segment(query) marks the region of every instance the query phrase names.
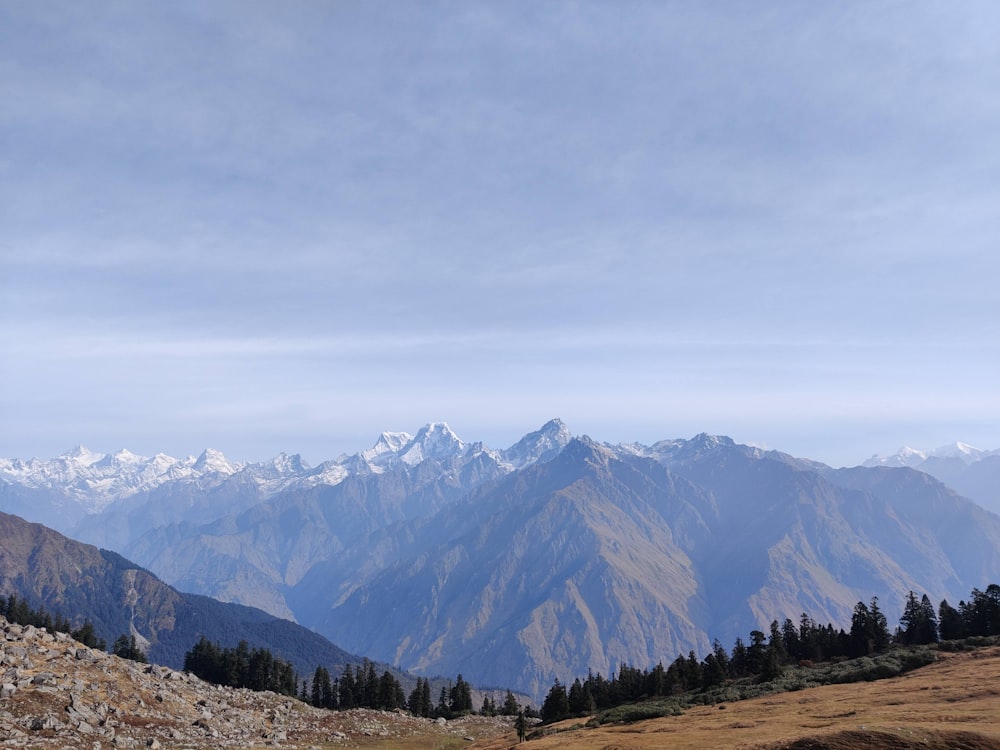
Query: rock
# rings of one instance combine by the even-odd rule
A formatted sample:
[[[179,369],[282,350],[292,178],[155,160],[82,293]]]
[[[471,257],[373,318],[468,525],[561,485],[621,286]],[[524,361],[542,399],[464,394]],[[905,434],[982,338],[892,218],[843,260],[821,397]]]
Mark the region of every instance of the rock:
[[[39,731],[59,728],[61,725],[53,716],[45,716],[43,717],[30,717],[28,727],[33,731]]]
[[[86,648],[71,639],[54,638],[44,646],[45,669],[38,673],[27,662],[43,642],[37,628],[29,640],[21,637],[22,628],[0,621],[0,680],[0,740],[2,747],[72,748],[94,750],[176,747],[193,750],[278,745],[290,750],[348,744],[354,736],[405,738],[419,725],[421,731],[439,731],[444,745],[464,734],[479,732],[460,722],[433,722],[404,714],[361,709],[345,712],[324,711],[275,694],[220,687],[165,667],[139,665]]]

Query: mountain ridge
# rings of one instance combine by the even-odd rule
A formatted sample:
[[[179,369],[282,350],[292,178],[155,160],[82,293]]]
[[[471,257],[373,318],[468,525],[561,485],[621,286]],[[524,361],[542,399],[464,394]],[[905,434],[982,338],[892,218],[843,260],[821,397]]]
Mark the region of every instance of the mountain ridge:
[[[313,628],[353,651],[424,673],[460,673],[480,684],[502,684],[531,692],[594,668],[608,671],[624,663],[648,664],[743,635],[778,615],[796,620],[804,612],[823,622],[848,622],[855,604],[873,595],[896,602],[913,589],[940,601],[1000,578],[1000,519],[920,471],[900,466],[841,469],[704,433],[685,439],[612,445],[572,434],[560,420],[551,420],[504,450],[462,440],[443,423],[430,423],[416,433],[383,433],[368,450],[311,468],[287,456],[269,467],[164,483],[75,520],[60,514],[83,538],[115,549],[183,589],[265,609]],[[73,500],[13,483],[0,472],[0,507],[17,502],[40,514]]]
[[[363,661],[311,631],[257,609],[216,601],[203,596],[182,593],[159,580],[155,575],[116,553],[74,541],[45,526],[0,511],[0,595],[16,594],[31,606],[41,606],[50,612],[70,618],[78,626],[85,618],[93,624],[97,635],[110,643],[120,634],[133,635],[151,660],[178,670],[183,664],[184,653],[202,636],[232,646],[244,639],[289,661],[304,675],[321,662],[336,667]]]

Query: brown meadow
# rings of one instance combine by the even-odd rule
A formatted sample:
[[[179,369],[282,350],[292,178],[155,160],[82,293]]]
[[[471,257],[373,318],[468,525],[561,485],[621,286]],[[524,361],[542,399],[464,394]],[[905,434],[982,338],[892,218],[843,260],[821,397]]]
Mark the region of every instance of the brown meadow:
[[[628,725],[582,728],[582,720],[569,720],[553,728],[562,730],[524,743],[525,750],[627,750],[727,748],[750,750],[854,750],[858,748],[962,748],[966,750],[1000,750],[1000,648],[994,647],[963,653],[940,653],[938,662],[894,679],[820,687],[733,703],[693,708],[682,715],[643,721]],[[512,748],[517,740],[511,735],[491,741],[481,741],[475,746],[495,750]]]

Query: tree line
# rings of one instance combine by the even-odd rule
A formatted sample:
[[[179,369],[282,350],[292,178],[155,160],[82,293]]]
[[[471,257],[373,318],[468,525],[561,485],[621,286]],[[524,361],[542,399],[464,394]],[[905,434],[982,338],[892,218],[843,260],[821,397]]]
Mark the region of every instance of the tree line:
[[[859,601],[853,611],[849,630],[835,628],[832,624],[821,625],[803,613],[798,624],[789,619],[772,621],[768,632],[752,630],[747,641],[738,637],[730,652],[716,639],[711,652],[700,661],[693,650],[686,656],[679,655],[667,668],[661,662],[651,669],[642,670],[624,663],[609,679],[591,672],[582,680],[578,678],[568,687],[557,679],[547,694],[540,711],[542,720],[548,722],[587,714],[646,699],[711,688],[731,680],[751,678],[759,682],[768,682],[780,677],[785,667],[795,664],[806,666],[819,662],[873,655],[884,651],[893,645],[921,645],[969,637],[1000,635],[1000,585],[990,584],[984,592],[973,588],[968,602],[962,600],[956,609],[943,599],[936,610],[926,594],[918,599],[914,592],[909,592],[899,626],[891,633],[876,596],[867,604]]]
[[[194,674],[202,679],[215,684],[258,691],[270,691],[294,697],[298,697],[298,676],[290,663],[274,656],[267,648],[251,648],[246,640],[241,640],[235,648],[223,647],[203,637],[185,654],[183,670]]]
[[[111,649],[108,649],[106,640],[98,636],[92,623],[86,619],[79,627],[74,628],[70,620],[64,616],[50,613],[42,606],[35,608],[30,606],[27,600],[12,593],[6,597],[0,596],[0,614],[10,622],[24,626],[30,625],[53,632],[61,632],[69,635],[75,640],[88,647],[103,651],[108,650],[114,655],[144,663],[148,660],[138,644],[135,635],[120,635],[113,643]]]
[[[400,709],[417,716],[450,718],[475,712],[472,696],[472,686],[459,674],[456,679],[442,686],[435,702],[432,695],[430,680],[418,676],[415,688],[407,696],[399,680],[388,669],[379,674],[374,663],[365,658],[360,665],[345,665],[340,675],[334,679],[326,666],[317,666],[310,680],[300,679],[290,663],[275,657],[265,648],[252,648],[243,640],[234,648],[223,647],[203,637],[184,655],[184,670],[215,684],[259,690],[267,690],[295,697],[316,707],[334,710],[365,708],[390,711]],[[509,690],[504,702],[499,706],[487,695],[480,711],[493,715],[499,714],[516,715],[522,708]]]

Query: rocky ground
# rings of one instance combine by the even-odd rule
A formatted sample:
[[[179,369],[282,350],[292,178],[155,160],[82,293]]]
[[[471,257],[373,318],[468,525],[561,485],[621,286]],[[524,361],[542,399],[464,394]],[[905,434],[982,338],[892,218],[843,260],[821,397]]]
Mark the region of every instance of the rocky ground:
[[[214,686],[193,676],[164,667],[136,663],[85,647],[67,635],[9,623],[0,618],[0,741],[5,747],[56,748],[159,748],[256,747],[319,748],[407,742],[406,738],[423,738],[416,745],[443,746],[496,738],[511,731],[510,720],[503,718],[467,717],[449,722],[416,718],[406,714],[363,710],[334,712],[317,709],[285,696]]]

